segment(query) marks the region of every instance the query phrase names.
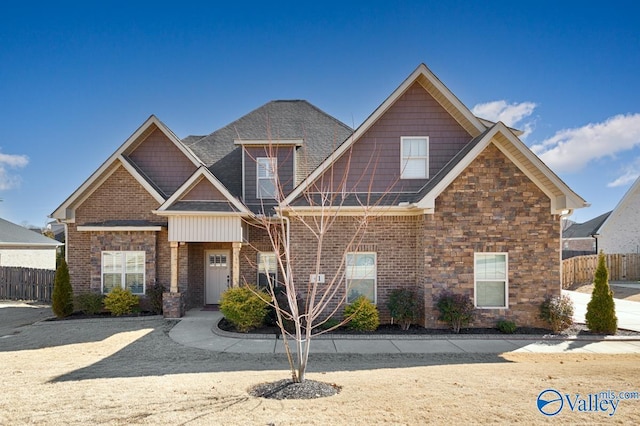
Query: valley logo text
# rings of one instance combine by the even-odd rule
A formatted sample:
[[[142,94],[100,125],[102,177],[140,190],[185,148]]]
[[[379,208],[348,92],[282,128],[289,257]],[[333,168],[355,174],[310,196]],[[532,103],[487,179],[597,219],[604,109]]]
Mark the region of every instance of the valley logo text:
[[[610,390],[586,394],[585,395],[564,393],[554,389],[548,389],[541,391],[537,398],[537,408],[543,415],[551,417],[559,414],[566,408],[573,412],[588,413],[606,413],[612,417],[617,411],[620,401],[625,400],[636,400],[640,399],[640,392],[617,392]]]

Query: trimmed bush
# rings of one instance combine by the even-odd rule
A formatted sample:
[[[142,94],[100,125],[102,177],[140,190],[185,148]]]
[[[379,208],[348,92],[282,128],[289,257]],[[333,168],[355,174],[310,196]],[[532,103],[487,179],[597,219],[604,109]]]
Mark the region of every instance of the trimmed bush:
[[[594,283],[591,299],[587,305],[586,320],[586,324],[590,331],[597,333],[615,334],[617,330],[617,317],[615,311],[615,303],[613,298],[613,294],[609,286],[608,279],[608,271],[606,266],[604,253],[600,252],[598,259],[598,265],[595,272]]]
[[[270,298],[266,293],[261,291],[254,287],[243,286],[241,287],[234,287],[227,290],[221,295],[220,309],[226,319],[233,324],[239,332],[246,332],[253,328],[259,327],[263,325],[267,316]]]
[[[83,293],[76,296],[75,301],[75,305],[76,309],[86,315],[95,315],[101,312],[103,307],[103,297],[101,294],[93,293]]]
[[[151,312],[155,314],[162,314],[163,310],[163,294],[165,290],[162,284],[156,282],[154,285],[147,288],[146,293],[150,307]]]
[[[412,324],[417,320],[419,313],[419,306],[415,293],[407,289],[395,289],[390,294],[387,306],[390,311],[391,317],[400,324],[402,330],[408,330]]]
[[[514,334],[517,329],[516,323],[505,319],[502,319],[498,321],[496,326],[501,333],[508,334]]]
[[[348,320],[346,327],[353,330],[362,331],[373,331],[377,329],[379,325],[379,317],[377,308],[369,299],[364,296],[360,296],[353,302],[345,307],[344,314],[345,320]]]
[[[573,318],[574,310],[573,303],[569,296],[563,295],[555,297],[547,296],[541,306],[540,311],[540,318],[548,323],[554,333],[560,332],[570,327],[573,323]]]
[[[440,313],[439,320],[443,321],[449,324],[454,333],[459,333],[462,327],[472,322],[473,318],[474,306],[472,301],[468,296],[460,294],[455,294],[449,291],[444,291],[437,300],[437,307]]]
[[[64,258],[61,256],[58,260],[58,267],[57,267],[54,279],[54,286],[52,296],[52,312],[59,318],[67,317],[73,313],[73,291],[70,282],[69,270],[66,262]]]
[[[327,330],[334,329],[340,326],[342,322],[338,319],[334,318],[328,318],[320,325],[317,327],[321,330]]]
[[[124,289],[120,287],[114,287],[104,298],[104,305],[106,309],[110,311],[112,315],[117,316],[131,314],[136,306],[139,304],[139,296],[133,295],[129,289]]]

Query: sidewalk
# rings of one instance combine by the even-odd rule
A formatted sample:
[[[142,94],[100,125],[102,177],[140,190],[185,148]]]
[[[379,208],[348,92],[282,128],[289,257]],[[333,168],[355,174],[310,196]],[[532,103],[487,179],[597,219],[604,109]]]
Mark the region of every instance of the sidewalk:
[[[408,335],[404,336],[377,336],[373,338],[366,336],[333,336],[325,335],[314,338],[312,342],[311,353],[357,353],[361,354],[374,353],[424,353],[495,353],[514,352],[537,353],[588,353],[611,354],[640,354],[640,338],[611,337],[595,340],[580,338],[569,338],[563,339],[500,334],[488,336],[453,335],[443,336]],[[223,317],[219,311],[202,311],[198,309],[191,309],[169,333],[171,339],[182,345],[218,352],[243,353],[284,353],[282,341],[270,335],[238,335],[218,330],[217,323]]]

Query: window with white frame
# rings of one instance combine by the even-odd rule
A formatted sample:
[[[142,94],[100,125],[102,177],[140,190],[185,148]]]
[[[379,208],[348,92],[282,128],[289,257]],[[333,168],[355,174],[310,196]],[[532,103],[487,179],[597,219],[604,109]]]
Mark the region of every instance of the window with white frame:
[[[475,306],[479,308],[508,308],[508,257],[507,253],[475,253],[474,261],[475,287]]]
[[[275,252],[259,252],[257,255],[257,280],[259,288],[268,288],[270,284],[276,285],[277,281],[277,261]]]
[[[102,251],[102,293],[109,293],[113,288],[118,287],[129,289],[131,293],[141,295],[145,294],[145,251]]]
[[[347,292],[347,303],[351,303],[360,296],[364,296],[369,299],[372,303],[376,303],[377,271],[377,261],[375,252],[355,252],[346,254],[345,265],[345,276]]]
[[[275,175],[277,168],[277,158],[271,157],[259,157],[257,160],[257,198],[270,198],[275,199],[277,189]]]
[[[425,136],[426,137],[401,137],[401,179],[424,179],[429,177],[428,166],[428,152],[429,138]]]

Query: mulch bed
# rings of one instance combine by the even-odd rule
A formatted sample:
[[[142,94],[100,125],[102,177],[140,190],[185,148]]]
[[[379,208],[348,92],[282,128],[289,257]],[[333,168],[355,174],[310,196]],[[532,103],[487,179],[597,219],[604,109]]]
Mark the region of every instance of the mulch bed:
[[[349,329],[345,327],[341,327],[329,333],[353,335],[450,335],[453,333],[450,329],[440,329],[426,328],[415,325],[412,325],[409,330],[402,330],[399,325],[388,324],[384,324],[379,326],[377,330],[373,331],[357,331]],[[584,324],[575,324],[557,335],[562,336],[585,336],[600,337],[605,335],[590,332]],[[496,328],[464,328],[460,330],[460,335],[490,335],[503,334]],[[553,334],[549,329],[529,327],[518,327],[513,334],[518,335],[549,335]],[[274,325],[266,325],[261,327],[249,330],[247,334],[280,334],[280,329]],[[218,323],[218,327],[222,330],[230,332],[238,332],[232,324],[224,318]],[[640,336],[640,332],[619,329],[615,336]]]
[[[293,382],[290,378],[278,381],[260,384],[253,387],[248,391],[250,395],[263,398],[280,400],[287,399],[310,399],[321,398],[335,395],[341,390],[340,386],[308,379],[300,383]]]

